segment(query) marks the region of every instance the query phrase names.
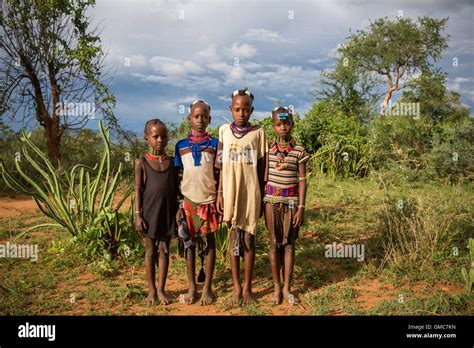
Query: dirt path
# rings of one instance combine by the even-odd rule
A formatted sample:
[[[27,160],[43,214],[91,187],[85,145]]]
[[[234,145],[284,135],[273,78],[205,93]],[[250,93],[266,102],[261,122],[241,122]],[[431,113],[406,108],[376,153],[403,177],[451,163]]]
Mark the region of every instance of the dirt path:
[[[23,196],[16,197],[0,197],[0,218],[5,217],[13,217],[20,216],[24,212],[30,212],[39,211],[38,207],[32,198]],[[118,203],[123,196],[124,195],[118,195],[114,197],[114,204]],[[129,206],[130,198],[124,203],[124,208]]]
[[[16,198],[4,197],[0,197],[0,217],[18,216],[22,214],[23,212],[28,211],[32,211],[39,210],[34,201],[31,197],[25,197],[21,196]]]

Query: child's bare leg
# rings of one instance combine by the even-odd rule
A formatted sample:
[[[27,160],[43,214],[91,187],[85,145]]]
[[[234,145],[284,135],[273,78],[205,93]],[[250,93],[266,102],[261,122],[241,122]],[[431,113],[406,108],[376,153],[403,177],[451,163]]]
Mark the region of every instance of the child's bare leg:
[[[282,291],[280,275],[280,269],[278,253],[279,251],[275,244],[274,246],[272,239],[271,241],[269,253],[271,269],[273,278],[274,286],[274,304],[281,304],[282,300]]]
[[[197,287],[195,277],[195,246],[193,245],[186,250],[186,265],[189,289],[188,294],[184,295],[184,299],[186,304],[191,304],[195,301],[197,294]]]
[[[229,248],[229,252],[231,264],[231,268],[234,288],[232,303],[233,306],[237,306],[242,296],[242,290],[241,286],[239,273],[240,269],[240,257],[237,250],[234,250],[234,246],[232,242],[231,242]],[[239,238],[237,229],[231,229],[231,241],[235,240],[235,238]]]
[[[168,270],[169,262],[169,255],[168,251],[170,242],[168,241],[160,241],[158,257],[159,270],[159,274],[157,294],[160,301],[162,305],[168,305],[169,301],[165,293],[165,287]],[[162,249],[166,248],[166,252]]]
[[[291,293],[290,289],[295,259],[295,245],[285,245],[284,275],[284,279],[283,294],[286,301],[291,304],[293,304],[297,301]]]
[[[147,298],[144,300],[148,303],[154,303],[157,298],[157,289],[155,283],[155,265],[156,253],[155,240],[149,237],[145,237],[145,261],[146,279],[149,291]]]
[[[245,276],[243,290],[243,303],[247,305],[251,304],[256,302],[253,296],[251,286],[253,269],[255,258],[255,236],[245,232],[245,243],[247,247],[244,252],[244,259],[245,265],[244,272]]]
[[[207,234],[207,244],[208,242],[207,250],[207,254],[205,258],[205,269],[206,277],[202,292],[200,303],[203,305],[207,305],[212,303],[213,299],[212,284],[213,275],[215,264],[216,254],[214,233]]]
[[[285,269],[284,264],[279,264],[279,274],[281,271],[281,278],[279,279],[283,279],[284,282],[285,276]],[[285,263],[285,260],[282,261]],[[281,250],[278,252],[282,252]],[[284,253],[284,250],[283,251]]]
[[[265,220],[267,228],[269,231],[269,238],[270,242],[269,255],[272,274],[273,278],[274,286],[274,304],[280,304],[282,300],[282,293],[280,275],[280,268],[278,254],[278,249],[275,244],[274,237],[272,232],[274,227],[273,225],[272,212],[272,205],[266,202],[265,207]]]

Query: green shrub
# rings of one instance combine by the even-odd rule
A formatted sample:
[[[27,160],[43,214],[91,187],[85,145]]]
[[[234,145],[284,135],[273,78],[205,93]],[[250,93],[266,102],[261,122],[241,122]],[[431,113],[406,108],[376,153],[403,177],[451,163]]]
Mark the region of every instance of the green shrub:
[[[340,177],[345,178],[352,176],[366,176],[368,169],[366,139],[366,131],[364,126],[357,118],[348,116],[342,112],[339,106],[331,102],[325,102],[314,104],[312,109],[298,125],[299,131],[299,137],[303,146],[312,154],[311,169],[321,176],[326,175],[332,178]]]
[[[20,163],[27,163],[35,169],[37,175],[33,177],[24,172],[19,161],[15,161],[15,165],[18,175],[8,171],[4,163],[0,161],[1,174],[6,185],[18,193],[32,197],[43,214],[51,218],[54,222],[36,225],[18,234],[15,239],[34,229],[49,226],[59,227],[69,232],[72,237],[93,242],[97,241],[98,248],[92,249],[96,252],[104,250],[114,255],[119,251],[120,245],[126,243],[129,249],[135,249],[138,241],[134,238],[132,206],[126,214],[119,213],[119,209],[132,192],[133,186],[126,190],[123,197],[118,203],[114,205],[114,197],[121,183],[122,164],[120,163],[114,175],[112,173],[110,155],[110,136],[108,130],[99,122],[99,129],[104,146],[100,163],[92,168],[82,164],[77,164],[68,172],[56,170],[46,155],[31,139],[31,135],[21,131],[21,149],[24,160]]]
[[[432,147],[432,142],[433,124],[429,119],[423,118],[417,119],[407,116],[389,116],[385,117],[377,117],[373,119],[369,126],[368,147],[369,147],[368,156],[373,169],[404,167],[415,171],[419,171],[425,168],[425,164],[421,157],[430,151]]]
[[[437,127],[437,131],[433,137],[433,148],[431,152],[425,156],[427,172],[433,176],[440,178],[446,178],[450,181],[458,181],[463,178],[474,180],[474,119],[467,118],[460,122],[443,124]]]

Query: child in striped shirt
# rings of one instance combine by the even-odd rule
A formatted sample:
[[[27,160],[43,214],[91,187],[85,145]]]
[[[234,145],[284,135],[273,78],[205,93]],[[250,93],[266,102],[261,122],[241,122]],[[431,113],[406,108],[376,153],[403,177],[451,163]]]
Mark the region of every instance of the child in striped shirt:
[[[265,188],[264,205],[265,222],[270,235],[270,260],[274,284],[274,304],[281,304],[283,297],[289,304],[295,304],[295,299],[290,290],[290,286],[295,258],[295,242],[298,236],[298,232],[304,218],[304,213],[306,193],[306,162],[310,159],[304,148],[296,143],[291,134],[294,125],[292,113],[288,108],[278,107],[272,111],[273,125],[277,137],[271,143],[269,147],[266,176],[267,183]],[[281,269],[284,285],[282,290],[280,278]]]

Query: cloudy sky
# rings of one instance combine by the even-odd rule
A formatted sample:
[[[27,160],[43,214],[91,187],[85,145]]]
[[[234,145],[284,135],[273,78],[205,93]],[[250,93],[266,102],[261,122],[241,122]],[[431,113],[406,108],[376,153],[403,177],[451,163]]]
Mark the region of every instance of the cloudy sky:
[[[372,20],[382,17],[394,18],[399,15],[414,18],[425,15],[436,18],[449,17],[447,32],[450,36],[449,47],[437,65],[449,74],[448,87],[461,93],[463,103],[474,107],[474,1],[397,0],[335,1],[330,0],[296,1],[270,1],[222,0],[192,1],[98,0],[93,12],[94,21],[102,27],[102,44],[109,55],[108,62],[115,68],[112,90],[117,99],[116,114],[122,125],[131,130],[140,131],[148,118],[157,117],[169,122],[179,122],[184,116],[190,102],[196,99],[204,99],[212,105],[213,125],[224,123],[230,117],[228,109],[231,91],[247,86],[255,95],[255,118],[267,116],[278,97],[286,105],[292,105],[303,116],[314,102],[311,93],[316,86],[321,71],[332,68],[337,47],[349,36],[350,31],[366,28]]]

